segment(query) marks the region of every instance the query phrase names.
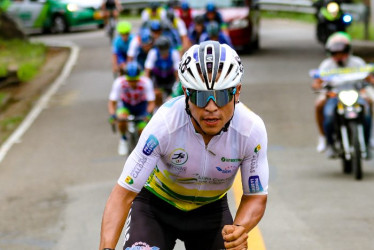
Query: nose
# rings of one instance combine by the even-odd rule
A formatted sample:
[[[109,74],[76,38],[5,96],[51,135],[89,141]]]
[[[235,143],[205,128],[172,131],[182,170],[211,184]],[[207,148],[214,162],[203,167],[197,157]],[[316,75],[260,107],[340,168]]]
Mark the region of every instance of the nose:
[[[211,99],[207,102],[209,103],[205,106],[205,110],[209,112],[213,112],[219,109],[218,108],[218,107],[215,102]]]

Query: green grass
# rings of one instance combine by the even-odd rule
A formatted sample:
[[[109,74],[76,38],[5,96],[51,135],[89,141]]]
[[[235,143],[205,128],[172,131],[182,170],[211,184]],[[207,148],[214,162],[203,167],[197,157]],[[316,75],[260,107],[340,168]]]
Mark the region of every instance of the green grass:
[[[17,70],[17,75],[19,78],[19,80],[23,82],[31,80],[37,73],[39,69],[43,64],[45,60],[46,52],[46,46],[40,43],[31,43],[27,41],[17,40],[0,40],[0,75],[5,75],[9,66],[14,66]]]
[[[261,13],[261,17],[264,18],[269,18],[267,19],[275,18],[288,19],[301,21],[311,23],[315,23],[315,16],[312,14],[295,13],[291,12],[283,11],[268,11],[262,10]]]
[[[261,17],[264,18],[277,18],[295,20],[315,24],[316,22],[315,16],[312,14],[306,14],[287,12],[265,11],[261,11]],[[352,39],[359,40],[366,40],[365,35],[365,30],[364,23],[360,22],[353,22],[347,29],[347,33],[351,34]],[[371,24],[369,24],[369,35],[368,40],[374,41],[374,26]]]

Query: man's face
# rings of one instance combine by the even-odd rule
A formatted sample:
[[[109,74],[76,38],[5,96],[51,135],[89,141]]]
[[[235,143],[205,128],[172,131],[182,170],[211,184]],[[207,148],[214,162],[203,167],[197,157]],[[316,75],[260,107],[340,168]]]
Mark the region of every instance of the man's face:
[[[345,52],[337,52],[339,53],[334,53],[332,54],[332,58],[338,65],[343,66],[344,66],[347,61],[349,54]]]
[[[209,11],[206,13],[206,17],[210,20],[214,20],[215,18],[215,12],[211,11]]]
[[[215,102],[211,99],[205,107],[201,108],[193,104],[189,99],[189,107],[192,116],[196,119],[202,129],[195,125],[196,130],[201,133],[201,129],[206,133],[206,134],[211,136],[215,135],[220,132],[225,125],[231,118],[234,112],[234,101],[239,100],[241,85],[237,85],[237,90],[235,94],[235,98],[231,98],[233,99],[223,107],[218,107]]]
[[[123,41],[128,41],[129,37],[129,33],[123,33],[125,34],[120,34],[121,37]]]

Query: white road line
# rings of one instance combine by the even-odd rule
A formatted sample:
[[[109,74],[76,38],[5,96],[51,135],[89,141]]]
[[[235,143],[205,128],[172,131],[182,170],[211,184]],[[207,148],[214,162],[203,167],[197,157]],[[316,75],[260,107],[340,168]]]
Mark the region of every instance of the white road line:
[[[53,46],[66,47],[70,48],[70,54],[68,59],[61,73],[52,84],[48,89],[42,96],[23,121],[19,126],[4,143],[0,148],[0,164],[5,157],[7,153],[15,143],[19,142],[22,136],[32,124],[39,115],[43,109],[47,106],[49,100],[65,82],[66,79],[69,75],[78,58],[79,51],[79,47],[74,44],[70,43],[49,43],[48,41],[47,45]]]

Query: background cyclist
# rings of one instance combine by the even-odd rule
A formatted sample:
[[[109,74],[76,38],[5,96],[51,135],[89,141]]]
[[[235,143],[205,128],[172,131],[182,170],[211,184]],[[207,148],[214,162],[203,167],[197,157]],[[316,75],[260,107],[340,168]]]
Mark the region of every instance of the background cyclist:
[[[150,29],[146,28],[142,28],[139,33],[130,43],[129,48],[127,54],[127,59],[129,62],[134,60],[138,62],[140,66],[144,69],[145,60],[146,60],[148,53],[153,46],[154,42]]]
[[[135,249],[139,248],[173,250],[177,238],[183,240],[187,250],[206,249],[247,249],[248,232],[261,220],[266,207],[268,180],[267,145],[266,130],[262,120],[239,101],[243,68],[239,57],[235,51],[227,45],[221,45],[217,42],[209,41],[191,47],[183,56],[179,70],[179,76],[184,87],[185,95],[173,99],[164,104],[154,115],[144,130],[135,149],[126,162],[122,173],[109,198],[104,211],[102,223],[100,249],[114,249],[124,225],[125,243],[123,249]],[[228,206],[226,193],[230,188],[239,169],[242,175],[243,196],[234,220],[231,215]]]
[[[104,19],[104,24],[107,25],[110,15],[114,15],[113,16],[117,22],[118,18],[118,17],[121,10],[121,5],[119,1],[120,0],[103,0],[102,6],[101,7],[103,11]]]
[[[152,83],[149,78],[142,76],[142,69],[136,61],[128,63],[125,69],[120,71],[124,74],[117,78],[114,82],[109,96],[108,109],[110,116],[110,122],[117,122],[118,128],[121,134],[121,137],[118,148],[118,153],[121,155],[128,155],[128,147],[126,135],[127,129],[127,123],[125,119],[131,114],[135,116],[142,116],[147,117],[152,113],[155,106],[155,97]],[[144,122],[140,122],[136,125],[140,133],[141,133],[146,124],[146,120]]]
[[[116,29],[118,34],[114,39],[112,45],[112,69],[115,76],[119,74],[120,69],[125,67],[127,60],[127,54],[131,40],[133,39],[133,35],[131,33],[132,26],[130,22],[124,21],[120,21],[117,25]]]
[[[178,51],[171,47],[169,39],[161,35],[155,42],[155,47],[150,50],[147,57],[145,64],[145,76],[151,78],[154,85],[155,92],[156,96],[156,106],[160,107],[164,100],[164,97],[168,96],[171,94],[173,86],[178,79],[178,70],[180,59],[180,55]]]

